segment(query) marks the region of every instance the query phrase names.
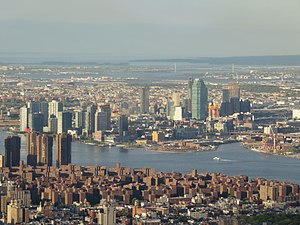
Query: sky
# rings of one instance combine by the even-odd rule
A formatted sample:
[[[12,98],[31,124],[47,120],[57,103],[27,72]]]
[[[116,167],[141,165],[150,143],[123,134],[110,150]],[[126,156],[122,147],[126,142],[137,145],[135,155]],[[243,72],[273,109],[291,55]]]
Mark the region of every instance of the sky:
[[[175,58],[217,56],[287,55],[293,55],[300,54],[300,0],[147,0],[25,0],[0,0],[0,54],[15,53],[34,53],[58,55],[96,55],[104,57],[143,58]]]

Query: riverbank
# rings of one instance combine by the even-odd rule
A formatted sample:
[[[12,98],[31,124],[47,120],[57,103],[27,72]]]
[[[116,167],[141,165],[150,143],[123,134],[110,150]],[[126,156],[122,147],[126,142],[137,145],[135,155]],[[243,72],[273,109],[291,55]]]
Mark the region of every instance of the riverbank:
[[[288,158],[293,158],[300,159],[300,154],[280,154],[269,151],[264,150],[262,149],[258,146],[256,146],[252,144],[243,142],[243,147],[245,147],[247,149],[251,151],[260,153],[265,154],[271,155],[280,156]]]
[[[151,151],[160,152],[165,153],[163,152],[174,153],[186,153],[199,152],[212,151],[216,151],[218,147],[219,146],[203,146],[195,148],[189,148],[191,147],[185,148],[178,148],[172,147],[166,148],[159,146],[145,146],[146,149]]]

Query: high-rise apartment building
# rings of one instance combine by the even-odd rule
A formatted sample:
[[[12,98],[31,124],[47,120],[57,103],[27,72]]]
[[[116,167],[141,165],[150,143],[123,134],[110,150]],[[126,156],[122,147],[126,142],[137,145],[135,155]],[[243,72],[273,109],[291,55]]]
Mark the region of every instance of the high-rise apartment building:
[[[0,155],[0,168],[6,167],[5,166],[5,156],[1,154]]]
[[[56,166],[59,167],[62,165],[67,165],[71,163],[71,148],[72,136],[68,134],[57,134],[56,137]]]
[[[47,102],[43,101],[45,102],[40,102],[40,113],[44,114],[43,115],[43,126],[47,126],[48,125],[49,111],[49,107],[48,102]]]
[[[140,112],[143,113],[149,113],[149,87],[147,86],[142,88],[141,87],[140,94]]]
[[[95,116],[97,108],[96,105],[92,104],[93,105],[88,106],[86,112],[84,114],[84,128],[87,134],[87,135],[91,135],[95,130]]]
[[[205,120],[208,115],[208,93],[207,88],[202,79],[196,79],[193,81],[192,88],[192,117],[196,119],[198,119]]]
[[[72,113],[70,112],[58,112],[58,116],[57,119],[58,117],[57,133],[65,133],[69,130],[72,129]]]
[[[48,116],[55,115],[57,118],[58,116],[58,112],[62,112],[63,110],[63,105],[62,103],[55,100],[54,100],[50,102],[49,101],[48,108]]]
[[[52,153],[53,141],[53,137],[35,132],[32,132],[27,134],[27,164],[30,165],[34,166],[39,165],[47,165],[52,166]]]
[[[174,105],[174,107],[181,106],[180,101],[180,93],[176,91],[172,93],[172,98]]]
[[[25,132],[26,131],[28,127],[28,123],[29,109],[25,106],[23,107],[21,107],[20,110],[20,130],[21,132]]]
[[[115,207],[114,207],[111,205],[104,205],[100,210],[99,214],[98,215],[98,224],[103,225],[115,225],[116,223],[116,212]]]
[[[6,167],[10,167],[19,166],[20,160],[20,154],[21,142],[21,138],[18,136],[7,136],[5,140],[5,163]]]
[[[31,102],[27,102],[27,108],[29,109],[29,113],[39,113],[40,111],[40,102],[35,102],[29,101]]]
[[[55,134],[58,132],[58,120],[56,116],[54,115],[50,115],[49,119],[48,120],[48,132]]]
[[[220,115],[222,116],[226,116],[231,115],[235,113],[246,112],[250,112],[251,107],[250,106],[250,101],[248,100],[242,101],[240,98],[240,91],[239,84],[236,82],[231,82],[233,83],[229,83],[228,88],[227,88],[223,90],[223,94],[222,103],[220,109]]]
[[[231,82],[231,84],[230,82],[228,86],[229,96],[229,101],[231,98],[235,98],[240,99],[240,90],[238,82]]]
[[[77,111],[73,112],[75,113],[75,128],[80,129],[84,127],[85,127],[85,122],[84,118],[85,112],[83,111]]]
[[[23,204],[21,200],[12,200],[10,204],[7,207],[7,224],[24,224],[29,222],[29,215],[28,208]]]
[[[28,127],[29,127],[31,131],[43,132],[44,117],[42,113],[29,113],[28,118]]]

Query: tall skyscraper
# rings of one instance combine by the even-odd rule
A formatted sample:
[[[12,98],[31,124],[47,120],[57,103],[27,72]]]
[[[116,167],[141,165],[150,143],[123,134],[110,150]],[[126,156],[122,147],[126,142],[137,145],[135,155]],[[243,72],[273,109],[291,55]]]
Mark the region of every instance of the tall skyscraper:
[[[43,115],[43,126],[47,126],[48,125],[49,111],[48,102],[43,101],[45,102],[40,102],[40,113],[44,114]]]
[[[174,105],[174,107],[181,106],[180,103],[180,93],[176,91],[172,93],[172,98]]]
[[[29,109],[25,106],[23,107],[21,107],[20,110],[20,131],[22,132],[26,131],[26,130],[28,127],[28,121]]]
[[[55,100],[54,100],[50,102],[49,101],[48,110],[48,116],[55,115],[57,118],[58,116],[58,112],[62,112],[63,110],[63,105],[62,103]]]
[[[92,104],[93,105],[88,106],[86,112],[84,114],[84,122],[85,120],[84,125],[85,125],[84,128],[89,136],[90,135],[95,131],[95,116],[97,108],[96,105]]]
[[[175,111],[174,103],[171,99],[167,98],[166,101],[166,114],[168,118],[173,119]]]
[[[193,79],[191,76],[188,81],[188,95],[186,107],[186,111],[191,113],[192,109],[192,91]]]
[[[111,111],[109,103],[108,105],[106,105],[100,106],[95,115],[95,131],[97,131],[102,130],[102,131],[106,130],[110,130],[111,128]]]
[[[75,111],[75,128],[81,129],[82,128],[85,126],[85,122],[84,117],[85,112],[81,111]]]
[[[193,81],[192,90],[192,117],[198,119],[205,120],[208,115],[208,93],[207,88],[202,79],[196,79]]]
[[[62,165],[67,165],[71,163],[71,148],[72,136],[68,134],[57,134],[56,137],[56,166],[59,167]]]
[[[229,83],[228,87],[229,95],[229,99],[234,98],[236,98],[240,100],[240,90],[238,82],[233,82]]]
[[[19,166],[20,160],[20,154],[21,142],[21,138],[18,136],[8,136],[5,140],[5,163],[6,167],[10,167]]]
[[[223,90],[223,97],[221,106],[220,111],[221,116],[226,116],[231,115],[234,113],[246,112],[250,112],[250,102],[248,101],[241,101],[240,96],[240,91],[239,84],[236,82],[231,82],[233,83],[229,83],[228,88]]]
[[[44,117],[42,113],[29,113],[28,120],[28,127],[29,127],[31,131],[43,132],[43,121]]]
[[[149,87],[147,86],[142,88],[141,87],[140,94],[140,112],[143,113],[149,113]]]
[[[190,98],[192,98],[192,91],[193,79],[191,76],[188,81],[188,98],[192,99]]]
[[[29,109],[29,113],[39,113],[40,111],[40,102],[33,102],[31,101],[27,103],[27,108]]]
[[[128,128],[128,116],[124,115],[120,115],[122,116],[119,116],[118,122],[119,128],[119,135],[122,136],[127,136],[129,126]]]
[[[52,155],[53,139],[51,136],[45,135],[36,132],[32,132],[27,134],[27,164],[32,166],[39,165],[47,165],[52,166]]]
[[[58,112],[58,120],[57,133],[65,133],[69,130],[72,129],[72,113],[70,112]]]
[[[225,89],[223,89],[222,92],[222,102],[229,102],[230,100],[229,93],[229,89],[227,88]]]
[[[58,129],[58,120],[56,116],[54,115],[50,115],[49,119],[48,120],[48,132],[55,134],[57,133]]]

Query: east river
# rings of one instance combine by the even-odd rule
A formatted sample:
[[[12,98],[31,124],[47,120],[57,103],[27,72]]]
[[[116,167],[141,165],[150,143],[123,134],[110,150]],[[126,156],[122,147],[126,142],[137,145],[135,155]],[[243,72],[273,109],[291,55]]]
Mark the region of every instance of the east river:
[[[252,178],[259,177],[300,184],[300,160],[296,159],[264,154],[247,150],[238,143],[222,145],[215,151],[209,152],[180,153],[160,152],[150,151],[142,148],[132,149],[113,147],[101,147],[88,145],[78,142],[72,142],[72,163],[80,165],[102,165],[110,167],[115,166],[116,162],[121,162],[122,166],[134,168],[143,167],[149,167],[154,168],[158,171],[165,171],[189,172],[193,169],[196,169],[200,172],[218,172],[230,175],[246,175]],[[26,162],[26,138],[22,136],[21,159]],[[9,134],[0,130],[0,152],[4,155],[4,138]],[[220,157],[220,161],[213,160],[214,157]],[[55,158],[55,144],[53,150],[54,154],[53,158]]]

